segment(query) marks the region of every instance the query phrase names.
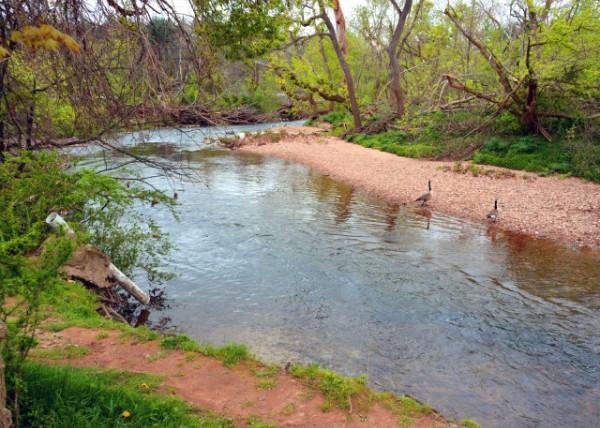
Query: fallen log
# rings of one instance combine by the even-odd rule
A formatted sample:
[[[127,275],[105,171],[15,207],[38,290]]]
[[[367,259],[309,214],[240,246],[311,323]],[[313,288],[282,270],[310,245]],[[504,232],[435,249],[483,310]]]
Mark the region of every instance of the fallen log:
[[[136,299],[143,304],[148,304],[151,298],[145,293],[130,279],[117,268],[110,260],[108,256],[92,245],[86,244],[78,247],[70,259],[65,263],[64,268],[68,275],[74,278],[83,280],[92,284],[100,288],[111,288],[118,284]],[[46,223],[55,231],[69,237],[75,238],[76,234],[58,213],[52,212],[46,219]]]

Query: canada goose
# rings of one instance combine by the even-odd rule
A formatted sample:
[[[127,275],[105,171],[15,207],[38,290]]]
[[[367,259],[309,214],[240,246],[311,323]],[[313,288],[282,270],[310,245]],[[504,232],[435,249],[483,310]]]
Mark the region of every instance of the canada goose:
[[[429,191],[418,198],[414,201],[422,201],[421,207],[422,206],[428,206],[427,202],[431,200],[432,196],[431,180],[429,180],[428,183]]]
[[[497,198],[494,203],[494,209],[490,211],[487,215],[487,217],[491,222],[496,223],[498,217],[497,200]]]

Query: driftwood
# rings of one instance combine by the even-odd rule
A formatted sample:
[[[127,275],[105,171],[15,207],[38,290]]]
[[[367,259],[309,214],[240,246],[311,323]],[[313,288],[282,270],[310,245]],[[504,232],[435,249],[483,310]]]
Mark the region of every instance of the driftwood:
[[[111,288],[118,284],[141,303],[146,304],[150,303],[150,297],[145,293],[113,264],[108,256],[92,245],[87,244],[85,245],[80,245],[69,260],[65,263],[64,268],[67,274],[71,277],[85,281],[99,288]],[[75,234],[73,230],[69,228],[67,224],[61,216],[54,212],[47,217],[46,222],[56,231],[70,237],[75,238]]]
[[[208,126],[229,125],[246,125],[250,124],[274,122],[281,120],[281,116],[278,112],[272,113],[262,113],[256,108],[249,105],[244,105],[223,111],[215,111],[208,107],[193,105],[187,106],[169,106],[165,107],[157,106],[146,106],[138,108],[137,115],[142,117],[147,121],[159,122],[165,118],[167,118],[175,124],[184,125],[192,125],[204,127]]]

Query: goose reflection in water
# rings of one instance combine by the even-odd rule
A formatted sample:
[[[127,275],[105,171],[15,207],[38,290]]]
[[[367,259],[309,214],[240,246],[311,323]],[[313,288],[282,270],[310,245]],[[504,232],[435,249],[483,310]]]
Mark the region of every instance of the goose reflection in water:
[[[429,231],[432,214],[430,210],[425,208],[423,208],[416,211],[415,212],[415,213],[424,217],[427,219],[426,228],[427,231],[428,229]]]

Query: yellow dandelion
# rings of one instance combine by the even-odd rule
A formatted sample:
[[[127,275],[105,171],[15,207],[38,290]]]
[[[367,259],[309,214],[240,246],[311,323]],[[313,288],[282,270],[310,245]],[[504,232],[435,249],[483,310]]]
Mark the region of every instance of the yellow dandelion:
[[[126,410],[122,412],[122,416],[126,418],[127,418],[132,414],[128,411]]]
[[[140,386],[146,389],[150,389],[150,386],[146,383],[142,383]]]

